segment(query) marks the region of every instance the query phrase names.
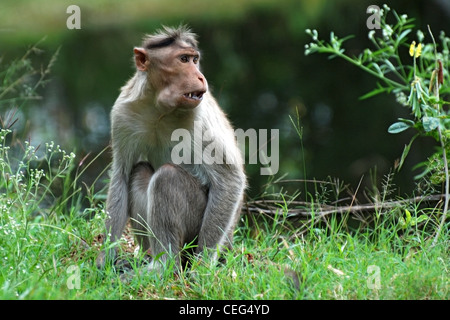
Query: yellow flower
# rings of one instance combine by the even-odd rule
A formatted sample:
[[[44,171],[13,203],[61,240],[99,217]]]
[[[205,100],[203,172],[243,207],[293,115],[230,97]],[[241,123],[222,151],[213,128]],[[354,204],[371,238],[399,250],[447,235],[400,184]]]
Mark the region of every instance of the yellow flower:
[[[410,46],[409,52],[410,56],[414,56],[414,51],[416,42],[414,41],[413,41]]]
[[[417,58],[421,55],[422,45],[423,44],[419,43],[415,52],[415,57]]]
[[[421,55],[422,45],[420,42],[417,47],[417,48],[415,47],[416,43],[417,42],[413,41],[410,46],[409,51],[410,56],[417,58]]]

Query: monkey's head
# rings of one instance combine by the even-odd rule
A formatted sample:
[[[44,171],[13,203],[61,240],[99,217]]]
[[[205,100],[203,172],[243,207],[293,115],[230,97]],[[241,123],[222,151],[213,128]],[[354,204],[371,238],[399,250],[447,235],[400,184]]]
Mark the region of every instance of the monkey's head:
[[[138,71],[146,73],[150,88],[156,97],[156,103],[169,111],[179,108],[186,109],[191,109],[197,107],[202,100],[204,95],[208,89],[207,82],[199,67],[200,55],[197,45],[196,35],[187,28],[183,26],[176,29],[166,27],[155,34],[146,36],[141,47],[134,48],[135,64]]]

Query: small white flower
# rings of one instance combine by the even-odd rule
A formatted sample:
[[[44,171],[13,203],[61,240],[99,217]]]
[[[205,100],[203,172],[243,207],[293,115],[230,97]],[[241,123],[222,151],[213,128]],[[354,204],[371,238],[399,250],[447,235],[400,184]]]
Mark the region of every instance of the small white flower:
[[[318,39],[318,31],[315,29],[313,29],[312,32],[312,37],[314,41],[317,41]]]
[[[390,25],[386,25],[384,29],[383,27],[382,34],[383,32],[383,38],[384,36],[385,40],[387,40],[392,36],[393,32],[393,30]]]

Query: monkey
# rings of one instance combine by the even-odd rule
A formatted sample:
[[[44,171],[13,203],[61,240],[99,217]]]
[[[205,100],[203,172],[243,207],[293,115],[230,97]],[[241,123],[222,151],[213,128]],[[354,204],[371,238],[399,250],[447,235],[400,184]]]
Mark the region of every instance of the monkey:
[[[161,262],[167,261],[168,257],[174,257],[180,264],[180,252],[186,243],[195,243],[194,254],[199,256],[206,251],[213,260],[217,260],[219,251],[232,246],[233,233],[239,219],[242,202],[247,183],[242,156],[236,141],[232,125],[209,90],[208,83],[200,68],[200,54],[197,37],[187,26],[182,25],[176,28],[164,26],[153,34],[144,36],[141,46],[133,48],[136,71],[131,79],[121,88],[120,93],[111,110],[111,137],[112,161],[106,205],[107,218],[105,222],[105,229],[112,243],[121,237],[126,223],[130,219],[137,243],[145,250],[149,249],[153,257],[160,256]],[[173,160],[174,149],[178,142],[173,140],[173,133],[180,129],[192,135],[200,128],[203,139],[192,139],[182,143],[188,146],[187,150],[203,150],[202,159],[191,155],[182,162]],[[116,254],[115,249],[101,251],[97,259],[97,267],[102,268],[108,260],[114,261]],[[211,152],[210,143],[214,142],[215,149]]]

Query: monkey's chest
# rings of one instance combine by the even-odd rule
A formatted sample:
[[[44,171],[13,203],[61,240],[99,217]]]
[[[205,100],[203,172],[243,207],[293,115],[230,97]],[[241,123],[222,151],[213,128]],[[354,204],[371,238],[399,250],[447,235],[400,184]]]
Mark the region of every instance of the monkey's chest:
[[[153,146],[148,146],[146,154],[142,154],[142,158],[138,161],[148,161],[152,166],[154,170],[158,170],[162,166],[169,163],[177,165],[183,168],[193,176],[197,178],[202,185],[207,185],[207,175],[205,171],[204,165],[198,163],[197,159],[195,158],[194,145],[189,141],[171,141],[162,146],[157,147]]]
[[[164,147],[160,148],[156,147],[153,145],[154,146],[149,146],[146,151],[141,154],[141,159],[138,160],[144,160],[150,162],[150,163],[155,170],[167,163],[173,163],[172,159],[171,154],[172,147],[169,145],[165,145]]]
[[[134,128],[133,134],[128,137],[128,143],[129,147],[135,146],[139,143],[138,152],[134,158],[134,162],[144,161],[148,161],[155,170],[168,163],[179,165],[195,176],[202,176],[204,175],[198,167],[203,153],[202,143],[201,128],[197,128],[197,135],[195,129],[191,130],[186,129],[189,125],[189,121],[186,123],[171,123],[174,121],[156,122],[145,117],[137,118],[138,126]]]

